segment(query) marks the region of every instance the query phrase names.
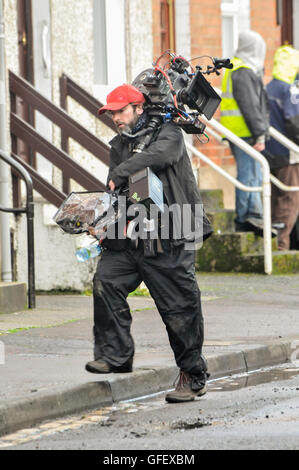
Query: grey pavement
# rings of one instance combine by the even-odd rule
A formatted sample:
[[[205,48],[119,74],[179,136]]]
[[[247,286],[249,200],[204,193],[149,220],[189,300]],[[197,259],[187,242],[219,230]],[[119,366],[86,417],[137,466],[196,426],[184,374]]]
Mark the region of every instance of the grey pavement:
[[[34,425],[41,421],[106,405],[119,401],[153,393],[171,388],[178,372],[168,340],[164,325],[150,297],[129,297],[133,320],[132,329],[136,349],[133,374],[91,374],[85,371],[85,363],[93,358],[92,320],[92,297],[77,295],[46,295],[37,297],[37,309],[8,314],[0,314],[0,435]],[[198,283],[201,289],[205,329],[204,353],[207,358],[212,379],[235,373],[241,373],[267,366],[287,362],[299,356],[299,274],[275,276],[236,274],[205,274],[198,274]]]

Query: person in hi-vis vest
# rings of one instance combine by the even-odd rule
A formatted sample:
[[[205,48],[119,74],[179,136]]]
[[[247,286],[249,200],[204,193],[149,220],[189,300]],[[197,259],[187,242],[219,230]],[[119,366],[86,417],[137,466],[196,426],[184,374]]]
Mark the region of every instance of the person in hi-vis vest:
[[[272,79],[266,88],[268,98],[270,114],[270,125],[298,145],[299,144],[299,51],[289,45],[282,45],[276,51],[274,57],[274,64],[272,72]],[[285,225],[278,233],[278,250],[298,249],[297,244],[299,240],[297,233],[297,227],[299,227],[299,192],[293,191],[284,191],[272,184],[272,195],[271,199],[272,219],[275,224],[280,223]],[[269,162],[271,173],[283,183],[288,186],[299,186],[299,153],[290,150],[271,137],[266,143],[266,153],[265,155]]]
[[[265,142],[268,137],[269,122],[267,100],[263,79],[264,63],[266,51],[266,44],[258,32],[250,31],[241,32],[238,39],[238,47],[232,60],[233,69],[226,69],[222,83],[221,123],[231,131],[261,152],[265,149]],[[235,225],[236,231],[253,231],[260,235],[263,235],[263,207],[260,193],[243,191],[236,188],[236,214]],[[237,169],[237,179],[247,186],[261,186],[262,180],[262,171],[260,163],[255,160],[238,147],[230,142],[231,149],[236,161]]]

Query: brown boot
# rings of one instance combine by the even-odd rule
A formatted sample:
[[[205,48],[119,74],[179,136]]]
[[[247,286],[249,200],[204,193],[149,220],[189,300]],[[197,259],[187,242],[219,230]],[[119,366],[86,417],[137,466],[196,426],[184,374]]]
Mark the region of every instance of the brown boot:
[[[116,373],[127,373],[132,372],[133,368],[132,366],[133,364],[133,358],[130,358],[126,363],[121,366],[113,366],[108,363],[104,360],[99,358],[99,359],[92,361],[88,362],[85,367],[88,372],[95,373],[105,374],[113,372]]]
[[[192,401],[197,397],[203,396],[207,391],[206,385],[202,385],[204,386],[198,390],[192,390],[192,377],[188,372],[181,371],[175,382],[177,381],[176,388],[172,391],[168,393],[165,398],[168,403],[174,403]]]

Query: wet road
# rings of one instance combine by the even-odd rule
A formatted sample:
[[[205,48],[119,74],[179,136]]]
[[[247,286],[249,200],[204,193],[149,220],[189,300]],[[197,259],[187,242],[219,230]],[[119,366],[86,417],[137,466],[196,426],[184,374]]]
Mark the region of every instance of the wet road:
[[[123,403],[79,415],[44,423],[35,428],[25,430],[0,438],[0,450],[9,449],[13,450],[22,449],[59,450],[64,449],[93,450],[141,450],[145,449],[168,450],[265,449],[277,449],[290,450],[299,449],[299,364],[284,364],[278,367],[210,382],[208,394],[193,402],[175,405],[166,403],[163,394]]]

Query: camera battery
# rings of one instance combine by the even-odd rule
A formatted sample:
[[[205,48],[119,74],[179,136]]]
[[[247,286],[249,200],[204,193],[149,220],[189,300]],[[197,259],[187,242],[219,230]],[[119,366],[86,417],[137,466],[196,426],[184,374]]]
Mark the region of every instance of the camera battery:
[[[134,203],[141,203],[145,205],[148,210],[150,210],[150,205],[155,203],[163,213],[164,209],[163,204],[163,185],[161,181],[149,167],[147,167],[134,174],[129,177],[129,200]]]

